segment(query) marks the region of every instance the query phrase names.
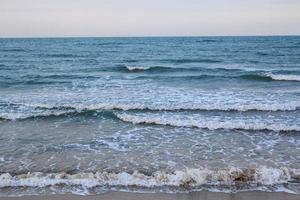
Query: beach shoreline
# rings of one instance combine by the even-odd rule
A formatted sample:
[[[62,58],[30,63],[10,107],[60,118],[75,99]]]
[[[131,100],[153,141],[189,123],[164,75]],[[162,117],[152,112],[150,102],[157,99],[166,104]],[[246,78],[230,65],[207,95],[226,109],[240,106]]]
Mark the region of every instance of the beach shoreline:
[[[281,192],[265,192],[257,191],[245,192],[231,193],[213,192],[203,191],[199,192],[183,193],[172,194],[166,193],[142,193],[120,192],[116,192],[113,191],[97,195],[92,195],[84,196],[68,194],[60,195],[52,194],[54,195],[33,195],[14,197],[0,197],[0,200],[36,200],[40,199],[47,200],[94,200],[98,199],[105,200],[112,200],[116,199],[121,200],[141,200],[139,199],[148,200],[154,200],[152,199],[161,200],[171,200],[175,199],[180,200],[237,200],[253,200],[251,199],[260,200],[300,200],[300,194],[293,194]]]

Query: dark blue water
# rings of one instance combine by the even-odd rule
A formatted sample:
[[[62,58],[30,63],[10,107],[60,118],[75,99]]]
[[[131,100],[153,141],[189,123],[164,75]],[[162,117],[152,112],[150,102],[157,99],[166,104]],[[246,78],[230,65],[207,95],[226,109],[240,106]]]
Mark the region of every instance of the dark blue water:
[[[0,39],[0,174],[0,194],[5,195],[60,191],[82,193],[97,193],[114,188],[121,189],[149,191],[163,190],[176,192],[206,189],[227,191],[250,190],[257,189],[269,191],[282,190],[299,193],[300,159],[300,37],[158,37],[156,38],[78,38]]]

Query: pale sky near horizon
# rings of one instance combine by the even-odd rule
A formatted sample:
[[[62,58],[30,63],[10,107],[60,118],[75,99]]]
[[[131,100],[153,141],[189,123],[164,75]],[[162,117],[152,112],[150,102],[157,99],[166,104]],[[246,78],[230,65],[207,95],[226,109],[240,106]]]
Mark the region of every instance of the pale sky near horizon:
[[[67,36],[182,36],[239,35],[300,35],[300,0],[185,0],[0,0],[0,37],[44,37]]]

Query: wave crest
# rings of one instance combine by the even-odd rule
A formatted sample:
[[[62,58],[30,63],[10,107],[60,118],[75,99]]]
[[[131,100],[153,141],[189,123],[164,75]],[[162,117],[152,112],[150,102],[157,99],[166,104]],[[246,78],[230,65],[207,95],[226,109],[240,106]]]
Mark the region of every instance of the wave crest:
[[[267,81],[300,81],[300,77],[299,75],[277,74],[273,74],[273,73],[260,70],[255,72],[250,73],[241,69],[235,68],[211,68],[193,67],[187,68],[189,67],[178,67],[158,66],[134,66],[124,65],[127,70],[131,72],[146,71],[169,72],[184,72],[182,71],[191,72],[204,72],[199,75],[177,76],[164,76],[164,78],[220,78],[236,78],[248,80]],[[236,72],[239,74],[235,75],[229,74],[213,75],[205,72]]]
[[[289,111],[297,111],[300,107],[300,102],[293,102],[277,104],[269,104],[237,105],[216,105],[212,104],[192,105],[149,105],[141,103],[100,103],[88,105],[78,104],[46,105],[48,104],[28,104],[14,103],[8,102],[6,103],[0,103],[0,105],[4,107],[8,107],[8,110],[10,106],[17,107],[22,107],[21,111],[12,109],[10,112],[4,112],[4,111],[0,113],[0,120],[15,120],[36,117],[58,116],[62,115],[76,113],[83,113],[89,111],[93,112],[106,110],[125,111],[193,111],[197,112],[206,111],[236,112],[244,112],[253,111],[266,112],[270,111],[274,112]]]
[[[281,131],[300,131],[300,126],[296,125],[282,124],[278,124],[274,122],[273,123],[269,123],[265,121],[258,121],[260,120],[253,121],[242,119],[239,120],[235,119],[225,120],[212,118],[210,119],[200,119],[189,117],[184,119],[175,115],[171,116],[167,116],[153,115],[150,114],[146,115],[137,115],[129,114],[124,112],[122,113],[115,113],[117,117],[121,120],[125,122],[129,122],[135,124],[147,124],[164,125],[178,127],[197,128],[213,130],[222,129],[230,129],[235,130],[233,129],[250,130],[264,130],[280,132]]]
[[[286,81],[300,81],[300,76],[296,75],[288,75],[272,74],[266,74],[266,76],[272,78],[273,80]]]
[[[233,168],[221,170],[213,170],[202,168],[197,168],[182,170],[183,171],[178,170],[173,172],[156,171],[151,174],[144,174],[138,171],[134,171],[133,173],[122,172],[118,173],[110,172],[105,172],[68,174],[64,172],[60,173],[46,173],[36,172],[12,176],[10,173],[4,173],[0,175],[0,188],[9,187],[44,187],[57,185],[78,186],[82,186],[87,188],[91,188],[99,186],[136,186],[148,188],[166,186],[188,188],[196,188],[205,185],[210,185],[214,186],[221,185],[225,185],[229,186],[242,183],[246,184],[253,183],[251,184],[273,185],[287,183],[291,181],[295,182],[299,182],[300,172],[294,169],[282,168],[270,168],[263,166],[252,169],[247,169]]]
[[[130,71],[142,71],[151,69],[156,68],[158,67],[144,66],[133,66],[125,65],[126,68]]]

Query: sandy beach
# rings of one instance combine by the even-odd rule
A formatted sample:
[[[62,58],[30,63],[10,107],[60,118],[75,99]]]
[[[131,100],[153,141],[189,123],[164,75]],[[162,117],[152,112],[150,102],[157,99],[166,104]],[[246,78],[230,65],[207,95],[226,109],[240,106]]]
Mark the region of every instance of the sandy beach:
[[[47,200],[104,200],[116,200],[114,199],[123,200],[141,200],[139,199],[148,200],[154,200],[152,199],[161,200],[175,200],[173,199],[180,200],[254,200],[252,199],[259,200],[300,200],[300,195],[297,195],[285,193],[263,192],[252,192],[228,193],[208,192],[204,191],[202,192],[194,192],[187,194],[176,194],[154,193],[150,194],[138,193],[116,192],[110,192],[99,195],[89,196],[64,195],[58,195],[36,196],[9,197],[0,197],[0,200],[36,200],[40,199]]]

